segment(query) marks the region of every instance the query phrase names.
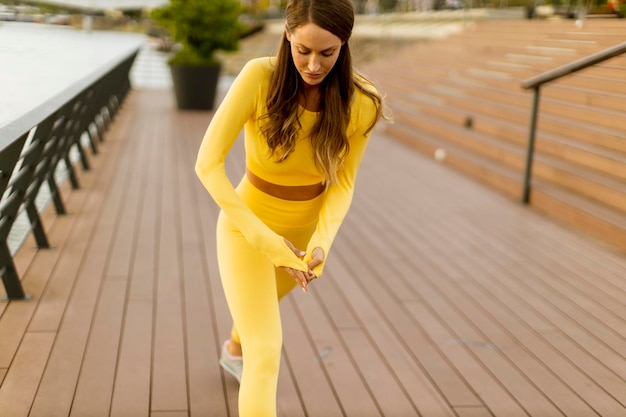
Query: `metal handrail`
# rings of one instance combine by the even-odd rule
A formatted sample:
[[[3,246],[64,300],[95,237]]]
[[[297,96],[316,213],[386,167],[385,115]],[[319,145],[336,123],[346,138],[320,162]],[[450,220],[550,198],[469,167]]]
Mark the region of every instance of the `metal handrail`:
[[[619,44],[562,66],[558,68],[550,70],[525,80],[521,82],[521,87],[525,89],[533,89],[534,93],[527,152],[524,181],[522,195],[522,202],[528,205],[530,197],[530,186],[533,157],[539,104],[540,90],[541,86],[565,76],[602,62],[619,55],[626,53],[626,42]]]
[[[100,69],[6,126],[0,128],[0,274],[9,300],[18,300],[28,298],[23,289],[9,247],[8,236],[15,222],[20,209],[24,209],[29,219],[29,231],[34,235],[38,248],[48,248],[49,244],[35,201],[42,185],[48,185],[57,214],[65,214],[65,209],[60,194],[55,174],[60,163],[64,163],[68,178],[73,189],[79,186],[69,152],[77,150],[84,170],[90,169],[81,138],[86,133],[93,154],[97,152],[97,142],[103,141],[103,135],[130,89],[129,72],[139,51],[139,45],[135,50]]]

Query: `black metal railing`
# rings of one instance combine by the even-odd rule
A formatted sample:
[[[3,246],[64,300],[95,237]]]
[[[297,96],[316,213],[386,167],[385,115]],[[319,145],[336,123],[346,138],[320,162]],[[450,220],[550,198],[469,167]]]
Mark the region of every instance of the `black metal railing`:
[[[139,49],[102,68],[91,76],[75,84],[60,94],[4,127],[0,128],[0,274],[9,300],[27,299],[15,267],[8,239],[17,218],[23,209],[28,218],[28,232],[32,232],[38,248],[49,248],[49,244],[36,203],[42,185],[47,184],[57,214],[65,214],[65,208],[59,192],[59,179],[56,173],[63,168],[73,189],[79,187],[73,155],[77,155],[84,170],[90,169],[86,149],[90,148],[93,154],[98,153],[98,143],[103,141],[105,132],[130,89],[129,73]]]
[[[602,62],[619,55],[626,53],[626,42],[619,44],[552,70],[547,71],[534,77],[522,81],[521,86],[525,89],[533,89],[534,91],[529,133],[529,137],[527,147],[527,155],[522,195],[522,202],[528,205],[530,198],[530,188],[532,172],[532,164],[534,157],[534,148],[536,133],[540,94],[540,89],[542,85]]]

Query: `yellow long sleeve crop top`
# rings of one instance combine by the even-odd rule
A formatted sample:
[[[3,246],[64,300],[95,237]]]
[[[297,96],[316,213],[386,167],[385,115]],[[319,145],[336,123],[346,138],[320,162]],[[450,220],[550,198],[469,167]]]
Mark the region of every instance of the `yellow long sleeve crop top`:
[[[300,120],[302,127],[296,142],[296,149],[282,162],[278,163],[270,156],[268,146],[257,121],[266,111],[266,101],[270,76],[274,68],[275,58],[264,57],[250,60],[239,74],[215,113],[207,129],[198,153],[195,170],[199,178],[216,203],[234,223],[250,243],[269,258],[275,266],[283,266],[305,271],[313,249],[319,247],[323,250],[326,261],[332,243],[351,204],[357,172],[368,142],[366,131],[376,116],[376,108],[372,100],[357,89],[352,106],[348,134],[350,150],[338,175],[338,182],[329,186],[326,190],[316,229],[306,249],[307,254],[304,259],[298,258],[289,248],[282,237],[266,226],[238,196],[225,171],[226,156],[243,128],[247,168],[262,179],[275,184],[292,186],[316,184],[325,181],[322,172],[316,167],[313,157],[313,151],[307,136],[315,120],[316,113],[302,109]],[[321,276],[323,264],[313,269],[317,276]]]

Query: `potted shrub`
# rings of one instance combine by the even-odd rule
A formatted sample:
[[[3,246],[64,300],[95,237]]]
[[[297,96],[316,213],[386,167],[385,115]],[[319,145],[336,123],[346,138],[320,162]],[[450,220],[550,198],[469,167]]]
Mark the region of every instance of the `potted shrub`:
[[[170,0],[167,4],[151,11],[152,19],[167,30],[176,45],[172,56],[168,62],[171,70],[178,109],[213,109],[221,65],[215,55],[216,50],[233,51],[238,49],[240,38],[244,32],[244,25],[238,20],[241,12],[239,0]]]

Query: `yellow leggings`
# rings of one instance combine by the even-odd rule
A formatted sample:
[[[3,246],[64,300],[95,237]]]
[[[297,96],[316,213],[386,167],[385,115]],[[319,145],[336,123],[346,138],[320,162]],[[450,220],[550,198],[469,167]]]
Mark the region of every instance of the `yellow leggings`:
[[[282,329],[279,308],[279,300],[295,287],[296,281],[282,269],[275,267],[269,259],[251,246],[226,215],[220,213],[217,226],[217,251],[219,268],[224,291],[233,321],[232,339],[241,343],[244,361],[238,404],[240,417],[276,417],[276,394],[282,344]],[[244,177],[236,189],[239,195],[260,219],[276,232],[292,242],[296,248],[304,250],[315,228],[323,199],[323,194],[310,201],[289,201],[276,198],[259,191]]]

